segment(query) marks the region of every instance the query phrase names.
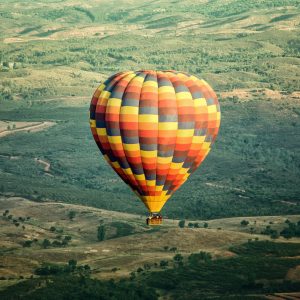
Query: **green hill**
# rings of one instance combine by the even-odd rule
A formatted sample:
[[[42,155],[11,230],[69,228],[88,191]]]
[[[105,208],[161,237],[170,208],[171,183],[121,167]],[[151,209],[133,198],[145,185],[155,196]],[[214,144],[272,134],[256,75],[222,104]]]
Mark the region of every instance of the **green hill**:
[[[151,2],[131,1],[25,1],[18,2],[6,1],[1,2],[0,26],[1,30],[0,119],[14,133],[1,137],[0,160],[0,191],[2,195],[20,196],[39,201],[56,200],[123,212],[142,213],[146,210],[126,185],[122,183],[101,158],[89,130],[88,121],[89,99],[100,81],[114,72],[127,69],[178,69],[203,77],[213,86],[219,95],[222,113],[222,122],[220,134],[212,152],[199,169],[165,206],[164,215],[175,218],[206,219],[233,216],[299,214],[299,141],[298,137],[299,114],[299,1],[229,1],[155,1]],[[55,122],[56,126],[37,131],[32,130],[14,131],[15,122]],[[45,163],[51,167],[45,172]]]

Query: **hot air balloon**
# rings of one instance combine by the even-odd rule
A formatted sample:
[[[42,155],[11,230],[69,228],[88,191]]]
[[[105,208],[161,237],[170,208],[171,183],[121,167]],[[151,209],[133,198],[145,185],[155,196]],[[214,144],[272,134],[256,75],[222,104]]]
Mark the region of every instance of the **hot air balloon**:
[[[90,125],[93,136],[103,156],[125,183],[129,185],[143,202],[150,213],[146,224],[159,224],[163,221],[160,212],[165,203],[199,166],[208,154],[217,136],[220,124],[220,109],[216,94],[207,82],[192,75],[175,71],[164,71],[143,70],[135,72],[131,71],[117,73],[109,78],[97,88],[92,98],[90,108]]]

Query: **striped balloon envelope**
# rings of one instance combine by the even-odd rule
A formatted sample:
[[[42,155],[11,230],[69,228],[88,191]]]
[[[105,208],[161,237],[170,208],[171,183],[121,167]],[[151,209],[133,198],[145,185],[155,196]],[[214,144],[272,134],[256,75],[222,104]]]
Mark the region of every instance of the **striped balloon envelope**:
[[[140,198],[151,213],[159,213],[165,203],[198,167],[208,154],[217,136],[220,124],[220,109],[216,94],[206,82],[196,77],[182,72],[166,71],[140,70],[135,72],[131,71],[118,73],[109,78],[97,88],[92,98],[90,108],[90,125],[93,136],[100,150],[107,161],[116,172],[132,189]]]

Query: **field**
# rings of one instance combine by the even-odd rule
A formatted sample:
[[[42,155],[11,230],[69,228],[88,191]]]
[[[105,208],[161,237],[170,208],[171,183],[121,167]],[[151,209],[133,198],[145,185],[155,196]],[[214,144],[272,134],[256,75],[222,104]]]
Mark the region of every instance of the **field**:
[[[231,299],[271,299],[297,296],[279,294],[299,292],[299,239],[293,224],[299,223],[300,207],[300,140],[299,135],[300,117],[300,38],[300,4],[298,0],[253,1],[239,0],[163,1],[66,0],[24,1],[5,0],[0,3],[0,206],[1,210],[0,247],[0,285],[6,298],[10,299],[15,289],[26,298],[26,290],[33,290],[30,299],[45,299],[63,284],[70,285],[65,291],[76,289],[81,268],[74,267],[62,280],[50,273],[50,281],[35,273],[45,262],[59,265],[58,270],[74,258],[80,266],[88,265],[84,294],[91,290],[99,291],[108,299],[122,295],[135,299],[173,299],[201,299],[222,297],[222,291]],[[120,70],[179,69],[207,80],[216,91],[221,105],[222,118],[219,136],[209,156],[201,166],[163,208],[164,226],[152,229],[145,226],[146,208],[103,160],[93,140],[89,127],[89,102],[94,91],[105,78]],[[192,266],[188,257],[200,251],[211,254],[211,259],[201,259]],[[258,249],[261,253],[261,269],[246,273],[255,261]],[[231,265],[240,270],[240,278],[228,276],[228,282],[220,279],[225,273],[236,274]],[[278,257],[267,257],[270,249],[279,252]],[[285,247],[291,251],[293,259],[280,250]],[[185,228],[178,228],[178,220],[185,220]],[[173,261],[176,254],[183,255],[183,261]],[[267,264],[271,268],[268,274],[263,270]],[[97,232],[99,227],[106,230],[102,242],[103,232]],[[246,247],[249,256],[237,247]],[[122,279],[113,283],[102,279]],[[225,284],[220,287],[213,277]],[[189,294],[188,289],[194,289],[196,294]],[[165,283],[164,277],[174,284]],[[109,294],[113,288],[117,294]]]
[[[9,197],[0,199],[1,220],[0,235],[1,240],[0,271],[0,295],[13,297],[15,288],[10,291],[9,286],[16,284],[36,284],[45,277],[53,276],[54,281],[59,280],[59,272],[44,266],[62,268],[73,260],[80,266],[88,266],[88,278],[101,280],[129,278],[137,284],[153,287],[163,296],[179,293],[184,298],[188,290],[173,283],[177,281],[177,277],[187,278],[195,272],[189,265],[191,258],[196,259],[199,252],[209,256],[208,266],[200,262],[199,268],[206,269],[210,277],[220,274],[234,266],[249,276],[257,285],[252,287],[254,290],[258,289],[261,293],[290,292],[297,291],[294,287],[299,287],[300,275],[299,268],[300,238],[286,239],[282,237],[277,238],[275,243],[271,241],[270,237],[261,233],[268,224],[280,231],[285,228],[287,219],[293,223],[299,221],[300,215],[275,217],[271,216],[246,218],[250,225],[242,225],[243,218],[218,219],[207,221],[192,221],[200,226],[192,228],[188,219],[184,228],[178,226],[179,220],[164,220],[164,226],[150,228],[145,225],[144,216],[109,211],[88,207],[54,202],[38,203],[22,198]],[[257,267],[248,274],[247,266],[252,259],[261,260]],[[100,225],[106,230],[102,241],[96,232]],[[240,278],[235,286],[239,291],[247,281]],[[213,292],[219,294],[215,278],[214,283],[210,283]],[[275,274],[264,271],[268,264],[272,270],[278,268]],[[230,287],[238,279],[233,276],[227,283]],[[198,292],[207,295],[204,289],[194,291],[193,298]],[[170,281],[163,281],[160,276],[174,278]],[[183,257],[178,263],[174,257]],[[76,274],[71,274],[72,280],[76,280]],[[195,269],[198,261],[192,263]],[[243,293],[251,293],[247,288]],[[24,292],[21,287],[19,297]],[[202,270],[198,276],[204,276]],[[278,257],[270,259],[269,255]],[[275,282],[281,285],[276,288]],[[258,286],[263,281],[264,286]],[[68,243],[62,243],[67,239]]]

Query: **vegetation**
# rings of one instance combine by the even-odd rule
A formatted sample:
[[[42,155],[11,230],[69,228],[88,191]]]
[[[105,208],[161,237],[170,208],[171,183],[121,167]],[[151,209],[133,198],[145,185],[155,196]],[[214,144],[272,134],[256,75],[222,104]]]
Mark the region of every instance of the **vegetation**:
[[[97,234],[98,241],[103,241],[105,238],[105,226],[103,225],[101,225],[98,227]]]
[[[78,300],[83,299],[101,299],[105,300],[116,299],[156,300],[158,298],[154,289],[141,286],[139,284],[126,281],[123,281],[116,283],[113,280],[109,281],[100,281],[86,277],[65,274],[62,276],[55,276],[48,279],[37,278],[21,282],[19,284],[9,288],[5,291],[1,293],[2,299],[7,300],[17,299],[13,295],[18,295],[19,299],[28,299],[37,300],[44,299],[53,300],[74,299]]]
[[[250,222],[246,220],[242,220],[241,223],[242,226],[247,226],[249,223]]]
[[[174,269],[170,269],[160,272],[151,273],[142,281],[146,284],[158,289],[166,291],[174,298],[179,299],[205,299],[209,298],[224,299],[224,297],[235,294],[236,299],[247,299],[247,294],[254,294],[295,291],[299,290],[299,282],[294,282],[283,279],[288,269],[299,264],[299,258],[293,260],[282,257],[288,254],[295,255],[299,252],[299,244],[274,243],[270,242],[252,242],[231,250],[236,252],[239,256],[231,258],[211,260],[211,255],[204,252],[197,254],[193,254],[188,258],[188,263]]]
[[[290,222],[288,219],[287,221],[289,222],[286,222],[288,226],[289,227],[284,228],[280,233],[280,235],[288,239],[294,237],[300,237],[300,221],[299,221],[296,223]]]
[[[220,134],[212,151],[202,165],[176,193],[166,205],[164,214],[181,219],[209,219],[218,217],[281,214],[299,214],[299,151],[299,139],[295,139],[299,125],[299,103],[296,92],[300,89],[296,71],[299,58],[299,29],[295,26],[299,10],[298,1],[277,1],[272,2],[231,0],[226,2],[214,1],[206,5],[189,0],[171,4],[167,2],[152,2],[143,8],[137,0],[128,5],[121,2],[117,10],[110,1],[92,3],[90,8],[67,0],[68,5],[61,9],[51,0],[37,10],[35,1],[19,9],[18,14],[13,14],[11,1],[4,1],[0,18],[3,29],[0,36],[4,42],[0,44],[0,97],[1,105],[0,120],[10,120],[10,131],[14,130],[13,125],[21,121],[39,121],[52,120],[58,124],[45,131],[16,133],[1,138],[1,151],[0,194],[10,193],[38,201],[49,199],[98,207],[113,210],[140,213],[145,211],[143,204],[136,201],[136,197],[99,156],[99,152],[91,136],[87,120],[88,101],[100,80],[115,72],[126,69],[178,69],[203,77],[213,86],[219,95],[222,113],[222,124]],[[47,176],[41,165],[33,163],[35,156],[51,162],[51,168]],[[18,160],[6,159],[5,155],[23,158]],[[194,24],[188,23],[198,19],[202,21]],[[110,29],[119,33],[111,34]]]
[[[71,259],[66,265],[54,265],[44,264],[35,271],[41,277],[24,280],[19,283],[0,292],[1,299],[14,299],[14,295],[19,295],[19,299],[68,299],[101,299],[158,299],[159,295],[166,295],[171,299],[206,299],[210,298],[221,299],[263,299],[265,294],[296,292],[300,289],[299,281],[294,281],[286,278],[286,274],[289,269],[297,266],[300,262],[299,258],[300,244],[294,243],[277,243],[266,241],[257,241],[234,247],[230,250],[236,253],[236,257],[212,259],[211,253],[204,252],[196,253],[189,256],[186,262],[180,254],[174,256],[175,263],[173,268],[169,266],[168,261],[161,261],[160,266],[163,270],[152,272],[148,268],[144,269],[141,267],[128,279],[101,281],[89,278],[90,270],[89,266],[78,266],[77,261]],[[259,296],[252,298],[254,294]]]
[[[76,212],[72,210],[70,212],[69,210],[68,216],[70,220],[73,220],[75,218],[76,214]]]
[[[180,220],[178,224],[178,225],[180,228],[184,228],[185,226],[185,220]]]

